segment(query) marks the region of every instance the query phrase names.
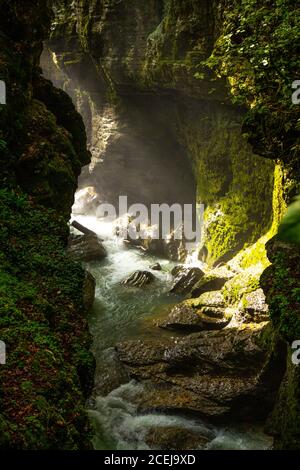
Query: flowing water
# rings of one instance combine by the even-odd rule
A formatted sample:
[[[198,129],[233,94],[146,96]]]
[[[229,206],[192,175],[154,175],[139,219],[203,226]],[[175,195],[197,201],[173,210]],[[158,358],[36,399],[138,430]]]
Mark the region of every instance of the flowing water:
[[[117,387],[108,393],[101,393],[97,385],[104,378],[113,381],[114,371],[114,347],[118,342],[134,338],[157,336],[158,329],[152,326],[153,322],[146,320],[152,318],[163,306],[178,302],[181,298],[168,292],[172,282],[171,270],[175,263],[152,256],[140,249],[126,246],[114,236],[112,225],[101,223],[93,216],[76,216],[76,220],[97,233],[103,240],[109,256],[101,262],[88,263],[88,268],[97,280],[95,305],[89,319],[90,328],[93,338],[93,352],[98,361],[95,382],[96,400],[91,400],[89,413],[95,430],[94,449],[121,450],[150,449],[145,440],[148,429],[180,428],[206,437],[209,441],[206,449],[268,449],[272,443],[270,439],[258,429],[246,429],[235,427],[217,428],[199,420],[180,416],[157,413],[142,414],[138,412],[135,397],[140,393],[142,385],[133,381]],[[156,280],[154,284],[141,289],[132,288],[121,285],[121,281],[136,270],[148,270],[156,261],[160,263],[163,269],[155,272]],[[159,330],[159,335],[170,335],[170,333]]]

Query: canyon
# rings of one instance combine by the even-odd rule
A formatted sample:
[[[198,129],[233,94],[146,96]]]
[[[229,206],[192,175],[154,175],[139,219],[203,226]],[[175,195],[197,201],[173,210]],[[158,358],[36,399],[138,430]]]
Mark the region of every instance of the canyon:
[[[139,448],[216,448],[224,437],[229,447],[240,438],[246,448],[272,446],[276,449],[299,449],[299,370],[291,360],[291,344],[300,337],[299,307],[300,247],[276,236],[285,209],[299,191],[299,149],[298,112],[287,91],[297,70],[295,45],[291,38],[299,20],[291,1],[268,3],[258,10],[252,1],[237,2],[198,0],[92,0],[55,0],[28,7],[10,3],[6,17],[0,20],[2,45],[0,75],[8,84],[8,103],[0,115],[1,183],[1,220],[7,228],[0,237],[5,291],[1,337],[8,345],[8,363],[0,372],[2,378],[0,408],[2,435],[0,445],[24,448],[114,448],[118,445]],[[204,204],[203,237],[189,260],[183,243],[156,243],[150,238],[133,247],[119,246],[113,234],[107,236],[95,214],[94,202],[117,205],[120,195],[126,195],[130,204]],[[89,188],[89,196],[72,215],[103,239],[103,261],[87,260],[83,267],[66,250],[74,195]],[[144,288],[120,285],[122,280],[136,271],[153,273],[155,283]],[[96,302],[91,310],[91,281],[83,269],[89,270],[96,280]],[[129,438],[123,436],[127,421],[132,424]],[[122,420],[111,410],[125,409]],[[273,443],[261,437],[262,427]],[[43,384],[40,377],[35,359],[42,369]],[[163,271],[150,270],[158,262]],[[247,432],[254,427],[255,440]],[[7,304],[13,312],[12,319],[7,312]],[[84,300],[89,288],[89,302]],[[20,388],[15,385],[20,376]]]

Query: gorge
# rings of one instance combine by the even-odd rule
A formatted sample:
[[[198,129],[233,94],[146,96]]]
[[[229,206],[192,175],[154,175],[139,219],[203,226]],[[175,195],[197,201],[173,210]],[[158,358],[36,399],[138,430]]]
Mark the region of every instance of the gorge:
[[[292,84],[300,70],[296,44],[299,37],[299,14],[292,0],[248,0],[228,2],[224,0],[57,0],[25,3],[1,1],[0,78],[7,83],[8,105],[0,106],[1,210],[0,254],[1,264],[1,339],[7,344],[7,364],[0,367],[0,447],[28,449],[250,449],[300,449],[299,367],[291,361],[292,343],[300,338],[299,302],[300,246],[276,236],[287,206],[299,192],[299,107],[292,104]],[[115,228],[95,216],[98,203],[118,204],[119,195],[126,195],[130,204],[204,204],[204,226],[200,244],[188,257],[185,245],[170,239],[160,244],[150,237],[131,246],[116,237]],[[104,249],[97,259],[82,258],[83,236],[68,224],[71,217],[97,234],[96,241]],[[141,287],[130,285],[129,275],[146,272],[153,282]]]

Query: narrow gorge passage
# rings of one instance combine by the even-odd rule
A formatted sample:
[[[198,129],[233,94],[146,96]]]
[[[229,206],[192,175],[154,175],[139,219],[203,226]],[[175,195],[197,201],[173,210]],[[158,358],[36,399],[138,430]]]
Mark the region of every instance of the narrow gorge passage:
[[[165,315],[164,310],[167,306],[180,302],[184,297],[169,292],[173,284],[171,271],[177,263],[147,253],[143,250],[125,245],[116,237],[112,225],[102,222],[94,216],[77,216],[76,220],[97,233],[101,238],[108,253],[107,259],[99,262],[95,261],[85,264],[96,280],[96,300],[89,317],[90,330],[93,337],[92,351],[96,358],[97,365],[94,391],[88,402],[89,415],[94,428],[94,448],[100,450],[149,450],[164,446],[206,449],[229,449],[234,450],[269,449],[272,445],[272,439],[263,433],[262,426],[228,422],[226,426],[216,426],[209,422],[187,416],[183,413],[140,412],[138,398],[143,388],[142,384],[130,379],[119,365],[114,346],[119,342],[132,339],[140,340],[154,338],[174,337],[174,333],[157,328],[156,324]],[[136,270],[148,270],[158,262],[162,267],[162,271],[155,271],[156,283],[144,289],[123,287],[120,282]]]
[[[300,15],[295,0],[38,0],[32,1],[0,0],[0,450],[103,450],[84,454],[104,457],[143,450],[162,453],[194,451],[197,458],[213,454],[212,450],[300,450],[300,405],[300,184],[299,67]]]
[[[214,104],[197,101],[171,94],[131,94],[120,95],[121,110],[110,104],[109,119],[107,108],[94,109],[89,103],[78,105],[90,130],[90,146],[93,156],[92,163],[82,171],[71,218],[96,233],[102,241],[107,254],[104,260],[87,262],[86,267],[96,280],[96,299],[89,317],[90,330],[93,337],[92,351],[96,359],[95,387],[88,403],[89,413],[95,432],[93,443],[96,449],[155,449],[159,448],[240,449],[269,449],[272,445],[272,438],[263,432],[263,420],[259,410],[253,420],[246,405],[242,419],[235,410],[229,419],[225,410],[220,412],[221,418],[214,420],[215,411],[207,413],[202,404],[195,406],[184,384],[186,373],[189,377],[190,360],[185,361],[176,369],[175,376],[183,376],[174,397],[172,373],[161,380],[155,369],[145,381],[138,373],[128,373],[115,348],[129,341],[142,346],[150,343],[149,355],[163,347],[163,355],[172,354],[174,345],[194,332],[217,332],[227,325],[238,333],[244,322],[259,336],[268,319],[264,297],[259,290],[257,280],[263,268],[261,260],[256,265],[244,268],[238,252],[245,235],[239,226],[238,242],[233,250],[212,263],[206,245],[207,235],[189,252],[180,240],[153,240],[150,233],[147,239],[131,240],[129,244],[116,235],[120,220],[109,222],[98,214],[100,204],[113,204],[118,215],[119,196],[127,196],[128,204],[142,203],[150,209],[153,204],[192,204],[195,212],[198,195],[210,190],[209,171],[203,166],[197,188],[191,155],[181,139],[184,124],[177,115],[181,111],[189,123],[197,119],[204,153],[217,152],[218,158],[228,158],[229,168],[224,167],[228,181],[222,191],[227,195],[226,185],[234,179],[231,162],[237,150],[235,140],[239,139],[245,160],[253,158],[259,171],[265,171],[269,176],[271,188],[264,184],[260,190],[266,198],[263,209],[255,207],[256,215],[246,214],[250,218],[261,215],[260,210],[266,211],[271,224],[273,172],[275,166],[254,155],[237,134],[240,112],[228,106],[220,112]],[[247,311],[240,308],[241,298],[225,301],[223,292],[230,283],[245,282],[245,292],[255,294],[248,311],[253,312],[246,321],[243,316]],[[237,382],[245,375],[245,381],[240,390],[225,398],[225,403],[232,400],[237,407],[241,396],[247,395],[252,373],[250,363],[254,360],[251,353],[245,360],[245,371],[239,371],[240,366],[228,364],[238,376],[232,379]],[[125,285],[121,283],[136,272],[150,273],[156,280],[146,286]],[[208,140],[217,129],[210,129],[218,119],[224,120],[221,135],[217,137],[218,145],[223,145],[224,137],[229,148],[221,150]],[[249,188],[242,188],[235,182],[238,191],[247,194],[258,174],[245,169],[245,181]],[[172,327],[161,327],[177,308],[181,314]],[[216,204],[210,224],[222,217],[222,212]],[[255,345],[249,337],[250,346],[259,360],[266,355],[262,350],[255,351]],[[48,55],[43,59],[44,69],[54,73]],[[218,415],[218,389],[211,405]],[[201,293],[212,295],[211,299],[198,304]],[[191,376],[197,386],[201,374],[192,372]],[[154,373],[154,392],[147,390]],[[195,298],[195,305],[185,305],[189,298]],[[92,102],[97,105],[104,98],[100,95]],[[252,246],[241,257],[251,256]],[[218,388],[222,388],[223,375],[222,371]],[[80,232],[73,229],[73,236],[80,237]],[[157,396],[154,401],[147,398],[153,393]],[[187,395],[182,406],[180,394]],[[179,265],[179,278],[173,273]],[[257,201],[262,197],[260,192],[254,196]],[[161,270],[151,269],[158,264]]]
[[[264,246],[275,233],[283,206],[282,197],[283,171],[279,165],[256,154],[243,135],[245,108],[231,103],[225,82],[213,77],[207,69],[199,73],[184,61],[194,47],[195,36],[182,37],[175,62],[162,57],[169,52],[173,31],[161,32],[173,22],[179,29],[180,20],[172,10],[159,11],[151,1],[150,12],[141,4],[132,11],[129,5],[120,17],[116,5],[110,1],[102,10],[100,19],[89,12],[91,24],[88,45],[83,47],[79,13],[75,11],[70,15],[59,3],[55,10],[56,18],[50,40],[45,43],[41,63],[45,77],[70,94],[85,123],[92,160],[82,171],[72,218],[96,232],[101,239],[107,256],[103,261],[90,261],[86,267],[96,280],[96,299],[88,321],[93,339],[92,351],[96,359],[95,387],[89,402],[89,414],[95,429],[94,446],[99,449],[182,449],[186,448],[215,449],[267,449],[273,446],[272,433],[263,434],[264,424],[275,403],[275,396],[284,372],[285,353],[280,351],[280,345],[269,351],[264,339],[269,327],[268,305],[258,280],[269,263]],[[105,224],[99,213],[99,205],[112,204],[118,210],[119,196],[126,196],[128,204],[143,204],[150,210],[155,204],[190,205],[202,204],[201,237],[191,252],[183,241],[174,240],[171,227],[168,240],[155,240],[151,232],[128,245],[116,236],[120,224]],[[204,19],[196,36],[201,43],[201,54],[209,56],[212,50],[213,11],[202,3]],[[77,38],[65,29],[66,21],[77,25]],[[150,284],[138,284],[144,275]],[[150,269],[158,262],[161,271]],[[161,58],[151,59],[152,54],[161,54]],[[76,230],[70,244],[76,243]]]

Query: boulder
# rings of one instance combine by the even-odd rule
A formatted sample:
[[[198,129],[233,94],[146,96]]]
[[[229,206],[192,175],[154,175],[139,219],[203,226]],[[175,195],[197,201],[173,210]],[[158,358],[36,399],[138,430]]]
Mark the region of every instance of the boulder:
[[[131,377],[143,382],[144,390],[139,398],[141,410],[191,412],[207,419],[238,419],[254,420],[266,417],[273,404],[283,372],[284,362],[283,354],[277,350],[269,351],[262,340],[266,326],[259,324],[238,328],[226,328],[220,331],[207,331],[176,338],[172,337],[159,340],[128,341],[117,345],[118,356]]]
[[[266,299],[264,293],[262,289],[258,289],[245,295],[242,300],[240,304],[240,308],[242,312],[243,321],[249,323],[255,322],[256,323],[270,321],[269,310],[268,306],[266,303]]]
[[[151,283],[155,281],[155,277],[151,272],[147,271],[136,271],[123,281],[122,282],[123,285],[126,285],[136,287],[142,287]]]
[[[69,254],[74,260],[84,262],[99,261],[106,257],[107,253],[105,248],[102,243],[97,236],[98,235],[90,234],[89,235],[85,235],[71,236],[69,240],[68,251]]]
[[[177,277],[181,271],[182,273],[185,269],[183,265],[178,265],[174,267],[171,271],[171,273],[173,277]]]
[[[208,306],[210,307],[221,308],[225,307],[225,303],[223,293],[220,291],[212,291],[204,293],[199,297],[192,302],[191,303],[196,307]]]
[[[225,284],[229,279],[233,277],[233,275],[225,277],[226,276],[218,276],[213,274],[209,274],[207,275],[206,275],[194,286],[192,290],[191,297],[195,298],[206,292],[213,291],[221,290]]]
[[[227,315],[226,309],[220,309],[217,315],[215,311],[211,316],[209,310],[205,312],[201,309],[196,309],[183,302],[184,303],[179,304],[172,308],[166,319],[158,323],[158,326],[162,328],[181,331],[189,333],[206,330],[218,330],[223,328],[228,325],[232,317],[229,313]]]
[[[95,279],[89,271],[85,270],[85,274],[83,286],[83,300],[85,311],[88,312],[92,309],[94,303],[95,297],[96,281]]]
[[[204,276],[204,272],[200,268],[195,267],[191,268],[186,268],[178,269],[177,273],[175,277],[174,283],[172,287],[171,292],[181,295],[187,295],[191,293],[193,288],[198,281]]]

